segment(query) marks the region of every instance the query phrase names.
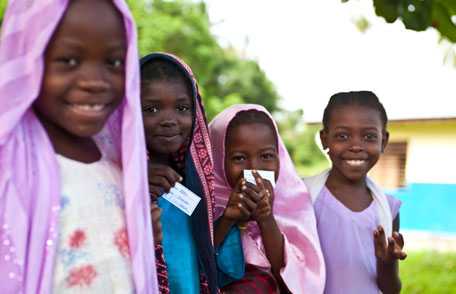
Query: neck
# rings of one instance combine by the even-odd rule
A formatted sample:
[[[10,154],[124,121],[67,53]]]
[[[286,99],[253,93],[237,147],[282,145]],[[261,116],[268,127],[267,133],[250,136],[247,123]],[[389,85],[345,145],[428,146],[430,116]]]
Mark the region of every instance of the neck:
[[[170,157],[168,154],[162,154],[149,152],[149,161],[155,164],[160,164],[168,166],[171,166],[171,162]]]
[[[101,157],[101,153],[95,142],[92,137],[79,137],[72,134],[59,127],[54,124],[43,119],[39,118],[42,124],[46,131],[56,153],[73,160],[85,163],[92,163],[98,161]]]
[[[351,180],[342,175],[336,170],[332,168],[329,173],[328,178],[326,182],[326,185],[331,188],[336,190],[341,189],[359,190],[363,190],[367,189],[366,178],[366,176],[363,177],[355,180]]]

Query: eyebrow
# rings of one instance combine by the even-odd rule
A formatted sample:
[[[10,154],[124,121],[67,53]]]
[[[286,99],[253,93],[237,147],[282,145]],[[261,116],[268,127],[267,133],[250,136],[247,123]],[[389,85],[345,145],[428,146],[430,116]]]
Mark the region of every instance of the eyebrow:
[[[77,49],[81,49],[85,44],[79,40],[77,40],[71,37],[64,37],[59,43],[59,46],[55,47],[60,49],[62,45],[72,48]],[[127,50],[127,45],[123,42],[118,40],[114,40],[106,44],[107,47],[109,51],[119,51],[126,52]]]

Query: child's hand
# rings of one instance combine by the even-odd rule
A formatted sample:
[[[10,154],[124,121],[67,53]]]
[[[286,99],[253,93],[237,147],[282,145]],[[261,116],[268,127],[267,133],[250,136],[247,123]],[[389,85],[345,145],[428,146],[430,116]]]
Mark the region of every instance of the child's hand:
[[[259,191],[258,194],[260,198],[257,208],[252,217],[260,224],[266,221],[271,219],[273,216],[272,212],[273,200],[274,197],[272,184],[268,180],[264,180],[258,173],[257,171],[252,171],[255,178],[257,185],[256,185]]]
[[[161,164],[157,164],[149,162],[148,163],[149,190],[152,197],[152,200],[156,200],[156,198],[165,192],[169,192],[170,189],[174,186],[176,182],[182,182],[182,177],[178,173],[168,166]]]
[[[159,208],[157,204],[154,200],[151,204],[151,216],[153,228],[154,240],[155,244],[157,244],[161,243],[163,238],[162,231],[162,227],[160,219],[161,217],[161,208]]]
[[[251,198],[248,194],[243,191],[247,189],[245,179],[241,178],[236,185],[234,189],[231,194],[224,212],[223,216],[228,219],[235,222],[243,222],[248,221],[253,213],[257,207],[257,201]]]
[[[392,237],[388,237],[388,245],[386,241],[384,229],[380,225],[374,232],[374,240],[375,252],[376,258],[380,261],[384,263],[391,263],[398,259],[402,260],[406,258],[407,254],[402,250],[404,246],[404,242],[403,237],[399,232],[393,232]]]

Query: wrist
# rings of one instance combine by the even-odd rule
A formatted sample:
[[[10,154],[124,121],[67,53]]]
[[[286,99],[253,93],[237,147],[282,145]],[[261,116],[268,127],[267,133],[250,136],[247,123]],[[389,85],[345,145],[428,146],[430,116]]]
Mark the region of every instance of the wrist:
[[[271,213],[270,215],[262,217],[257,219],[257,223],[260,228],[261,229],[266,228],[270,228],[271,225],[276,225],[275,220],[275,219]]]

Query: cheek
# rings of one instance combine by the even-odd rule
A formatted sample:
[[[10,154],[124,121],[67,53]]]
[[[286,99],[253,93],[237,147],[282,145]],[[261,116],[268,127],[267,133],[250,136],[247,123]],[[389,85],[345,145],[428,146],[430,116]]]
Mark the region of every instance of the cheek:
[[[231,164],[228,162],[226,162],[225,167],[225,169],[227,180],[229,184],[232,188],[234,188],[238,180],[242,177],[243,173],[243,167],[238,165]]]
[[[192,117],[193,116],[190,115],[180,118],[180,123],[183,134],[188,138],[190,136],[192,129]]]

